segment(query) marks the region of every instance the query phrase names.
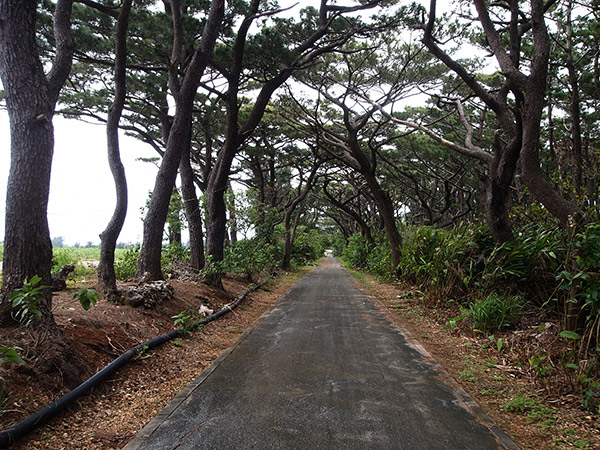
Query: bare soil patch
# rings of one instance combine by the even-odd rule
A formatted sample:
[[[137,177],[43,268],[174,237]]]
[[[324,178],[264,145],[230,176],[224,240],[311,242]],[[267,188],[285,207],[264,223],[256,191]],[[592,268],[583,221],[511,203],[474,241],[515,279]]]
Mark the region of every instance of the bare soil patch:
[[[120,449],[190,382],[225,350],[286,291],[305,273],[306,269],[295,273],[279,277],[264,288],[249,295],[237,309],[188,336],[165,344],[157,349],[143,354],[118,372],[115,376],[28,436],[18,441],[12,448],[19,450],[32,449]],[[245,279],[227,278],[224,282],[225,291],[216,290],[197,282],[169,281],[175,290],[175,297],[152,310],[112,304],[101,298],[98,304],[86,312],[72,296],[74,288],[58,293],[54,299],[56,321],[75,351],[88,365],[91,375],[108,364],[125,351],[134,346],[174,329],[172,316],[188,309],[197,309],[202,305],[217,310],[232,301],[248,289],[249,283]],[[3,375],[7,383],[7,396],[0,405],[0,428],[5,429],[51,403],[70,390],[60,382],[60,376],[52,376],[42,379],[36,378],[30,366],[8,363],[3,366]],[[26,360],[34,356],[36,343],[30,341],[26,330],[20,329],[3,338],[3,345],[18,345],[24,349],[23,355]]]

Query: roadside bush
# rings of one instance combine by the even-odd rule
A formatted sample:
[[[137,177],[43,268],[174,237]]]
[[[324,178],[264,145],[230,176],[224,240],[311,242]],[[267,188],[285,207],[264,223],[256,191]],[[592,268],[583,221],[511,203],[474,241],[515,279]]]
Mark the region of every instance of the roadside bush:
[[[520,319],[524,312],[526,303],[522,296],[502,296],[493,291],[484,299],[480,299],[472,303],[466,308],[461,308],[463,318],[470,322],[475,330],[476,329],[487,332],[493,332],[505,329],[515,325]]]
[[[367,269],[368,265],[368,258],[371,249],[367,241],[366,237],[360,234],[355,234],[349,238],[348,242],[342,254],[344,262],[351,267]]]
[[[401,271],[410,281],[417,282],[422,286],[442,289],[447,293],[459,291],[463,293],[476,286],[485,267],[485,258],[491,251],[493,247],[493,240],[486,226],[461,225],[449,230],[424,226],[409,228],[406,234],[402,252]]]
[[[386,237],[382,234],[377,237],[375,245],[371,247],[367,257],[367,269],[381,279],[390,281],[394,278],[393,271],[393,266],[391,252]]]
[[[295,239],[292,248],[292,262],[296,265],[304,265],[314,261],[323,256],[325,248],[325,242],[319,231],[313,228],[309,228],[304,226],[299,226],[297,229]]]
[[[600,267],[600,223],[595,223],[586,227],[584,231],[575,235],[573,241],[572,257],[574,261],[557,275],[557,279],[560,284],[560,288],[565,294],[567,302],[575,303],[585,315],[588,329],[587,334],[590,338],[596,336],[596,347],[600,346]]]
[[[135,276],[137,270],[138,262],[140,251],[140,246],[138,245],[136,246],[128,247],[124,250],[122,254],[121,259],[117,260],[115,264],[115,270],[116,278],[123,281],[127,280]]]
[[[242,273],[250,280],[260,273],[270,271],[278,264],[281,258],[281,253],[276,246],[260,238],[255,238],[239,241],[232,245],[228,246],[225,250],[223,265],[223,270],[233,273]]]
[[[567,253],[567,233],[556,227],[550,228],[529,225],[518,230],[516,239],[494,248],[485,262],[486,266],[481,282],[481,287],[489,291],[504,289],[529,293],[539,306],[549,300],[556,288],[556,273],[562,270]]]

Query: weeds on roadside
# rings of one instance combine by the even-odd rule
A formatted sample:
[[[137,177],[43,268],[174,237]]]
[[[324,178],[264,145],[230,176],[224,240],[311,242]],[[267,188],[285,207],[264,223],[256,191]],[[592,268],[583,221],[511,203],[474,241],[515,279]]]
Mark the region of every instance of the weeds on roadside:
[[[174,321],[174,328],[181,328],[185,334],[190,334],[193,329],[194,325],[200,318],[199,314],[195,311],[191,309],[181,311],[179,314],[171,317]]]
[[[484,299],[480,299],[473,302],[467,307],[461,307],[461,312],[463,317],[472,324],[474,329],[489,332],[499,331],[515,325],[523,314],[526,303],[522,296],[503,296],[493,292]]]
[[[38,319],[42,317],[42,312],[39,308],[39,303],[44,290],[49,288],[49,286],[40,285],[41,278],[35,274],[31,279],[25,278],[23,287],[15,289],[9,296],[8,299],[12,304],[13,308],[15,309],[14,316],[16,320],[26,327],[29,326],[34,319]]]

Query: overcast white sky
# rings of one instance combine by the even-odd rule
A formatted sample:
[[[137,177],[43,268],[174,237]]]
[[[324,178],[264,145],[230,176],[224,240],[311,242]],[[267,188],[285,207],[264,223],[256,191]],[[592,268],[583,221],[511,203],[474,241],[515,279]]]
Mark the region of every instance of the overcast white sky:
[[[54,121],[55,129],[55,149],[52,171],[48,218],[51,237],[64,237],[66,245],[72,245],[78,242],[84,246],[88,241],[99,243],[99,235],[105,228],[112,215],[115,201],[114,185],[107,161],[105,126],[93,125],[78,121],[56,117]],[[137,161],[137,157],[153,157],[157,155],[152,148],[132,138],[122,135],[120,141],[121,153],[129,185],[129,204],[127,218],[119,242],[141,242],[143,224],[140,217],[140,208],[145,205],[149,190],[153,189],[157,169],[153,164]],[[7,112],[0,110],[0,241],[4,236],[6,187],[10,164],[10,137]]]

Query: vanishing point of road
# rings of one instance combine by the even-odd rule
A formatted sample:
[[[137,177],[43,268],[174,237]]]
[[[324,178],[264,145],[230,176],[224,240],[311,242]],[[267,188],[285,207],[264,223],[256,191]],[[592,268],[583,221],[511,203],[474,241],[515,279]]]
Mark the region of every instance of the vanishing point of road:
[[[327,258],[299,282],[247,332],[179,395],[126,446],[124,450],[217,449],[221,450],[268,449],[436,449],[518,449],[515,445],[472,400],[392,318],[380,302],[367,295],[334,258]]]

